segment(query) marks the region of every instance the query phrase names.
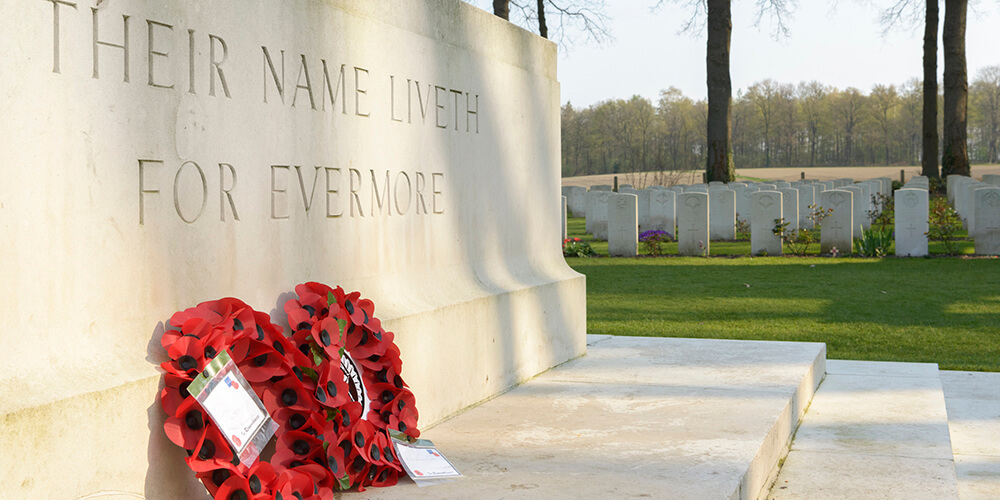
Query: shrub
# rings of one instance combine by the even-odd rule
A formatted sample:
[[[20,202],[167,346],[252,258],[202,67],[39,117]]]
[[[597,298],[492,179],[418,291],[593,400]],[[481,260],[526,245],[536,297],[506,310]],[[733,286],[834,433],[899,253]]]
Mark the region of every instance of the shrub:
[[[854,251],[859,254],[866,257],[882,257],[887,255],[889,247],[893,242],[893,230],[887,229],[873,227],[862,231],[862,238],[854,238]]]
[[[784,218],[774,219],[775,225],[772,231],[775,235],[779,236],[789,252],[795,255],[805,255],[812,244],[816,242],[816,232],[805,228],[793,230],[788,229],[790,222],[785,222]]]
[[[747,219],[740,219],[738,212],[736,215],[736,240],[749,240],[751,231],[750,224]]]
[[[947,199],[942,197],[938,197],[931,200],[929,218],[929,230],[926,234],[930,240],[943,242],[949,255],[955,255],[957,248],[956,244],[957,240],[956,234],[962,227],[962,222],[956,211],[947,203]]]
[[[597,252],[587,242],[583,242],[580,238],[576,237],[563,240],[563,251],[564,257],[592,257],[597,255]]]
[[[650,230],[642,233],[639,237],[639,241],[642,242],[646,250],[650,255],[657,256],[662,255],[663,251],[662,247],[663,243],[671,241],[672,239],[671,235],[665,231],[657,230]]]
[[[868,217],[873,227],[876,226],[880,229],[884,230],[894,223],[894,200],[885,195],[878,193],[870,195],[875,209],[866,211]]]

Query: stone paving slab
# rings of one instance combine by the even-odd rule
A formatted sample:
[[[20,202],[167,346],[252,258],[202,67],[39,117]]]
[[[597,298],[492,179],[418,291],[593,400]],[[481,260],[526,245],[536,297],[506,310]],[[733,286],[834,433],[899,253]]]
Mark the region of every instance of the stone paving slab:
[[[798,420],[822,374],[825,351],[824,344],[590,336],[588,355],[556,368],[511,391],[423,432],[467,477],[448,484],[419,488],[407,479],[394,488],[367,490],[364,497],[380,499],[413,498],[628,498],[632,497],[696,499],[755,498],[766,490]]]
[[[1000,373],[942,371],[941,377],[948,414],[949,424],[955,459],[955,467],[958,479],[960,499],[964,500],[1000,498]]]
[[[930,499],[959,498],[943,391],[936,365],[918,366],[913,363],[880,363],[866,364],[828,360],[826,378],[818,390],[804,418],[770,496],[775,499],[814,498],[887,498]]]

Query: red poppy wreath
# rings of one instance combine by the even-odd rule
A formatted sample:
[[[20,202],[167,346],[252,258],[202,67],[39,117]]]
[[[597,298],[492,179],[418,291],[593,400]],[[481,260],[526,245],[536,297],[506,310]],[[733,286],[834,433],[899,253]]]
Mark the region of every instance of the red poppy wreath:
[[[270,322],[268,314],[256,311],[238,299],[228,298],[207,302],[174,314],[161,341],[171,360],[163,363],[165,386],[160,395],[161,405],[168,416],[163,429],[170,440],[188,452],[187,463],[215,499],[259,500],[264,499],[333,499],[334,491],[371,486],[394,486],[402,469],[387,432],[396,430],[414,438],[418,437],[416,400],[401,377],[401,360],[391,332],[385,331],[374,314],[374,303],[355,292],[346,295],[342,289],[311,282],[295,286],[297,296],[284,304],[291,335],[286,337],[283,328]],[[188,391],[189,384],[222,352],[228,354],[277,426],[274,450],[268,461],[263,458],[245,464],[199,403]]]

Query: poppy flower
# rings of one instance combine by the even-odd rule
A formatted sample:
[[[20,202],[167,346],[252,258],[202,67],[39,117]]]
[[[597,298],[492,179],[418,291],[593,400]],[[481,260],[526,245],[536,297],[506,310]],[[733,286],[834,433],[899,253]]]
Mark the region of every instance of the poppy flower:
[[[368,324],[374,317],[374,303],[368,299],[360,299],[360,292],[354,292],[345,299],[344,308],[350,316],[352,322],[356,325],[360,326]]]
[[[208,415],[194,397],[189,397],[180,404],[173,415],[169,416],[164,423],[164,430],[168,438],[175,444],[187,450],[193,450],[199,443],[208,428],[212,425]]]
[[[314,324],[310,331],[311,339],[323,350],[324,350],[330,359],[339,359],[340,355],[340,350],[345,344],[341,328],[336,318],[328,317]]]
[[[245,340],[248,348],[246,354],[238,364],[240,370],[246,380],[252,383],[264,382],[276,376],[289,375],[291,369],[285,357],[279,354],[273,347],[261,342]]]
[[[300,498],[304,500],[313,499],[318,492],[314,484],[311,476],[305,472],[292,468],[283,470],[279,473],[274,486],[275,497],[280,494],[282,498],[290,500]]]
[[[337,408],[347,402],[351,401],[349,390],[344,374],[339,362],[325,362],[321,368],[322,368],[314,394],[319,404],[331,408]]]
[[[176,412],[178,408],[190,395],[187,388],[193,378],[183,374],[168,372],[164,374],[164,383],[165,387],[161,390],[160,397],[161,407],[168,416],[173,416]]]
[[[275,453],[271,461],[283,467],[290,467],[293,462],[297,462],[301,464],[308,463],[315,457],[320,457],[325,458],[323,447],[323,442],[315,436],[301,431],[287,431],[282,434],[278,442]]]
[[[268,496],[268,493],[277,479],[277,475],[272,464],[266,461],[259,461],[246,472],[247,481],[250,491],[253,495],[253,500],[262,500],[266,498],[273,498],[273,495]]]
[[[190,468],[196,472],[208,471],[220,468],[227,468],[226,464],[237,465],[232,462],[237,462],[233,455],[232,450],[218,429],[214,427],[207,427],[194,449],[191,455],[186,460]]]
[[[249,482],[247,478],[241,475],[233,475],[226,480],[212,497],[217,500],[251,500],[254,496],[250,488]]]
[[[287,376],[275,383],[264,392],[262,399],[270,415],[282,408],[290,408],[298,410],[313,411],[317,411],[319,408],[315,400],[312,396],[305,388],[299,380],[292,376]]]
[[[378,487],[386,487],[395,485],[398,481],[399,471],[395,468],[386,466],[378,468],[375,479],[372,481],[371,486]]]
[[[416,426],[417,420],[417,412],[415,408],[411,407],[406,407],[398,413],[394,413],[390,415],[389,428],[393,430],[397,430],[404,433],[413,438],[418,438],[420,433]]]

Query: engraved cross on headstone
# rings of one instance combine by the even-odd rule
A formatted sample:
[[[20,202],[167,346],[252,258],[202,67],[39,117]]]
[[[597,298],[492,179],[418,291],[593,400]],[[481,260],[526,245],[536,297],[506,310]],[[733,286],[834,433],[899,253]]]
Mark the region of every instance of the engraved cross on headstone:
[[[839,222],[835,225],[831,224],[830,227],[834,232],[834,235],[835,239],[840,239],[843,229],[844,229],[842,225]]]
[[[909,235],[911,239],[914,238],[913,232],[919,229],[916,227],[911,223],[906,229],[909,231]]]

